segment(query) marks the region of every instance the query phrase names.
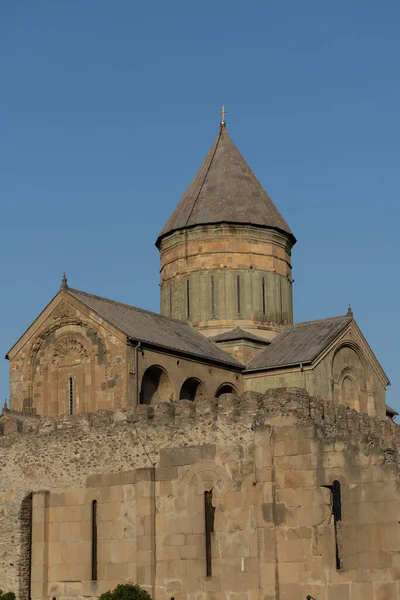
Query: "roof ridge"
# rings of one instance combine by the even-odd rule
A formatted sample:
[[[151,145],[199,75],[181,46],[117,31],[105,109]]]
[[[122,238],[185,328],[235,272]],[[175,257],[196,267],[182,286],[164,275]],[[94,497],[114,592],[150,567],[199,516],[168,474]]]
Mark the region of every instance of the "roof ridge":
[[[284,331],[291,328],[295,327],[311,325],[312,324],[319,323],[336,320],[343,319],[353,320],[353,317],[349,317],[348,315],[338,315],[333,317],[329,317],[313,320],[300,322],[291,324],[286,326],[283,330]]]
[[[202,191],[204,185],[211,168],[219,143],[221,139],[223,127],[220,127],[220,130],[216,139],[213,145],[214,149],[203,179],[199,188],[198,192],[191,208],[187,217],[185,226],[187,227],[191,216],[198,200]],[[210,151],[212,151],[212,147]]]
[[[101,300],[109,302],[116,305],[123,306],[127,308],[139,311],[148,314],[154,315],[165,320],[179,323],[184,325],[189,326],[185,321],[157,313],[158,312],[148,310],[143,308],[128,304],[105,297],[90,293],[83,290],[79,290],[75,288],[70,288],[70,286],[66,292],[76,292]]]

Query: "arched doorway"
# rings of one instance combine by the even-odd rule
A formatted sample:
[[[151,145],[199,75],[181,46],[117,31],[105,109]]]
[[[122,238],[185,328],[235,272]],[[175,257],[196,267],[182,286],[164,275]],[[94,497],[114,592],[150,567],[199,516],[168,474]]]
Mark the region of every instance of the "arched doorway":
[[[216,398],[220,397],[223,394],[237,394],[237,392],[233,385],[226,383],[219,387],[215,395]]]
[[[186,380],[183,384],[181,388],[179,400],[185,399],[193,401],[200,397],[204,395],[204,387],[202,383],[198,379],[191,377]]]
[[[140,403],[142,404],[153,405],[159,402],[166,402],[173,399],[173,386],[167,373],[160,366],[150,366],[143,375],[140,396]]]

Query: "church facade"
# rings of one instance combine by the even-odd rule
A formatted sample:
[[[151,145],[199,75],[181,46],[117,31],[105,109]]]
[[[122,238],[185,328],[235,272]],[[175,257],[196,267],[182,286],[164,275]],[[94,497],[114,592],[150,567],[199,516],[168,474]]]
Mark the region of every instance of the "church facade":
[[[161,315],[72,288],[64,275],[60,290],[6,355],[10,363],[10,403],[0,418],[0,588],[15,591],[21,600],[96,598],[119,583],[138,582],[157,600],[285,600],[310,596],[318,600],[394,599],[400,594],[400,511],[398,437],[393,410],[384,403],[388,380],[349,310],[343,315],[302,323],[293,323],[291,252],[297,239],[234,144],[223,120],[215,141],[192,182],[159,235]]]
[[[60,291],[8,353],[10,364],[10,407],[15,410],[53,416],[176,400],[219,395],[228,392],[241,393],[249,390],[263,393],[271,387],[303,387],[311,394],[377,417],[386,416],[385,393],[388,380],[349,311],[346,315],[298,324],[293,323],[291,250],[296,241],[292,232],[232,141],[223,120],[218,136],[185,194],[157,238],[161,267],[161,315],[156,314],[69,287],[64,277]]]

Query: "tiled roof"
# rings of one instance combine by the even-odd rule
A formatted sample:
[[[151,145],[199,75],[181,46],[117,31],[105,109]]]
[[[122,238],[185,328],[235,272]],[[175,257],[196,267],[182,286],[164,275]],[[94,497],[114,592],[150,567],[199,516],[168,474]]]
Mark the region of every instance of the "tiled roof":
[[[221,127],[220,131],[214,143],[180,202],[160,233],[156,243],[158,247],[162,237],[176,230],[197,225],[211,224],[224,222],[233,223],[251,224],[276,229],[288,234],[295,243],[294,235],[268,195],[263,188],[231,139],[225,127]]]
[[[234,341],[239,340],[248,340],[267,345],[271,342],[270,341],[255,335],[252,333],[246,331],[239,327],[237,327],[231,330],[209,338],[214,342]]]
[[[182,321],[170,318],[145,310],[71,288],[67,288],[68,293],[122,332],[127,336],[135,340],[161,347],[217,363],[224,364],[229,367],[244,368],[244,365],[197,332],[189,325]]]
[[[291,365],[308,364],[313,362],[321,353],[345,328],[353,319],[349,316],[341,316],[320,320],[307,322],[286,326],[282,332],[278,335],[266,349],[249,362],[246,369],[248,371],[259,370],[267,370]]]
[[[399,414],[397,411],[388,405],[386,403],[386,414],[392,418],[393,418]]]

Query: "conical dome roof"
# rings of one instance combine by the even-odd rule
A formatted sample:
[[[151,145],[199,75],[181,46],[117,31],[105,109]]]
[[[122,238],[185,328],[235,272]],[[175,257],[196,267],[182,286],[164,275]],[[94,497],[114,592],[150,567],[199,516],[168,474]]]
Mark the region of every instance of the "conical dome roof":
[[[279,230],[292,238],[292,243],[296,241],[292,231],[275,206],[273,202],[263,188],[231,139],[223,124],[214,143],[193,180],[171,216],[160,233],[155,245],[159,246],[162,238],[176,230],[202,225],[220,223],[250,224]]]

